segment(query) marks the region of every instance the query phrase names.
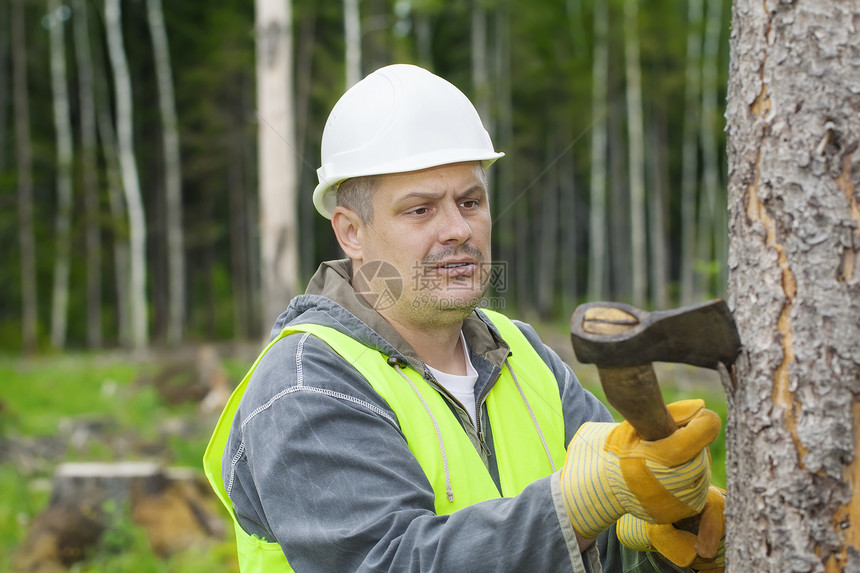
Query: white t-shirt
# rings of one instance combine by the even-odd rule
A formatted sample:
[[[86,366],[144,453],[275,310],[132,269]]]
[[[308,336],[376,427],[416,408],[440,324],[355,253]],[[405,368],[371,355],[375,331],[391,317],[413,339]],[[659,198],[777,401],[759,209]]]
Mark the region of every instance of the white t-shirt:
[[[463,376],[450,374],[441,371],[427,365],[428,368],[434,376],[438,383],[454,396],[465,408],[469,414],[474,425],[476,417],[476,406],[474,394],[474,386],[477,380],[478,375],[471,362],[469,353],[463,333],[461,332],[461,339],[466,367],[467,374]]]

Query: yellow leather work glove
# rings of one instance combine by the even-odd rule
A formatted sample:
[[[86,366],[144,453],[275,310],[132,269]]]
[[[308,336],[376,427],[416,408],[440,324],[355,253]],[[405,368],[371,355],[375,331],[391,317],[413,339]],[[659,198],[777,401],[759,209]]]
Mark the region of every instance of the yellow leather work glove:
[[[670,437],[650,442],[641,440],[629,423],[584,423],[569,444],[565,465],[560,472],[562,492],[568,517],[576,531],[586,537],[595,537],[627,512],[650,522],[669,523],[698,514],[705,505],[710,477],[710,458],[707,447],[719,433],[721,424],[718,415],[704,408],[703,400],[686,400],[669,405],[669,410],[679,428]]]
[[[626,514],[618,520],[616,530],[619,541],[629,548],[640,551],[656,551],[676,565],[683,567],[690,567],[695,570],[722,573],[725,567],[725,528],[724,513],[725,491],[711,485],[706,504],[700,516],[698,535],[676,529],[673,525],[648,523],[630,514]]]

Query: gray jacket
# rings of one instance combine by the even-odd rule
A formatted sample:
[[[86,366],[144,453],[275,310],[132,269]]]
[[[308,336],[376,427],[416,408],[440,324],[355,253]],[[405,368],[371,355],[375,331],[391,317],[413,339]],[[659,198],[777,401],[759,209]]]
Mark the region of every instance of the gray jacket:
[[[394,412],[353,367],[322,341],[304,332],[281,338],[259,361],[234,419],[223,459],[222,476],[240,524],[249,533],[280,544],[295,571],[328,573],[343,571],[446,572],[544,572],[597,571],[601,568],[596,547],[582,556],[563,506],[556,474],[537,480],[515,497],[484,501],[448,515],[435,515],[433,489],[402,435]],[[368,346],[413,367],[435,386],[432,376],[404,339],[351,288],[349,261],[336,261],[322,264],[304,294],[295,298],[273,327],[273,339],[287,324],[314,323],[336,328]],[[492,429],[481,398],[497,379],[509,348],[479,311],[466,318],[463,329],[478,377],[475,389],[484,435],[479,437],[467,413],[438,385],[477,448],[482,439],[492,453]],[[612,421],[607,409],[580,385],[569,366],[541,341],[532,327],[516,323],[556,377],[562,401],[566,443],[585,421]],[[652,554],[639,554],[621,547],[611,529],[599,541],[603,571],[673,571]],[[484,456],[489,472],[499,486],[498,471],[492,454]]]

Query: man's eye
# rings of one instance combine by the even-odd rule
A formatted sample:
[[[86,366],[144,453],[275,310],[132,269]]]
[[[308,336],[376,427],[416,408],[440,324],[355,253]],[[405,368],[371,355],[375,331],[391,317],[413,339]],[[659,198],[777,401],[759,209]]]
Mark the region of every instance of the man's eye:
[[[478,200],[466,200],[461,203],[462,206],[469,209],[474,208],[478,206]]]
[[[417,207],[408,212],[410,213],[408,214],[418,215],[422,215],[428,212],[428,208],[424,207]]]

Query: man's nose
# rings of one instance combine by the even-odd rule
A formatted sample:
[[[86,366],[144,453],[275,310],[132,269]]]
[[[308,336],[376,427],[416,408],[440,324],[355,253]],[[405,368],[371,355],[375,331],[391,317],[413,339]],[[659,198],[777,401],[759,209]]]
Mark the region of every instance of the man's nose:
[[[464,243],[472,237],[472,230],[469,223],[461,212],[458,205],[454,205],[445,209],[444,216],[440,222],[441,226],[440,233],[440,242],[447,244],[453,243],[458,245]]]

